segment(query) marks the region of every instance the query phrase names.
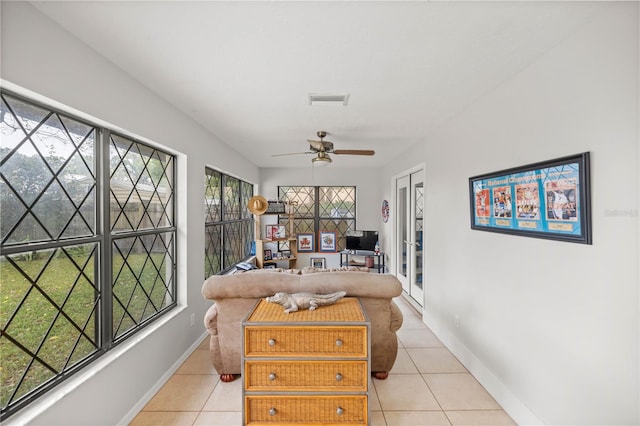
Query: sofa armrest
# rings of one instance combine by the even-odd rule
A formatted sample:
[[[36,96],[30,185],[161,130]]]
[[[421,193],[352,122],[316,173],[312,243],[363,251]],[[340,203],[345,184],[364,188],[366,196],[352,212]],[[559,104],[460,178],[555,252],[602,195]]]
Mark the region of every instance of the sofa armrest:
[[[391,301],[390,305],[391,313],[391,318],[390,327],[392,331],[396,332],[401,328],[403,321],[403,316],[401,311],[394,301]]]
[[[217,320],[218,312],[216,304],[212,304],[205,314],[204,319],[204,325],[208,332],[212,335],[218,335],[217,324]]]

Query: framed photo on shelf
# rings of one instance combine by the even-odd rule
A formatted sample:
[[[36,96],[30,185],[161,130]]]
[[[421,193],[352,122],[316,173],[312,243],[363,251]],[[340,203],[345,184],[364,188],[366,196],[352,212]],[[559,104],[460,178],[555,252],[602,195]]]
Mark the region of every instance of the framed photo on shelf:
[[[485,174],[469,178],[469,186],[471,229],[508,234],[587,244],[591,244],[590,173],[589,151],[583,153]]]
[[[317,268],[324,269],[326,268],[326,258],[313,257],[311,258],[310,259],[310,266]]]
[[[337,235],[336,231],[319,231],[319,252],[337,252]]]
[[[270,224],[265,226],[266,239],[273,240],[282,239],[286,238],[286,228],[284,225],[276,224]]]
[[[283,225],[278,224],[274,225],[271,225],[272,229],[272,239],[282,239],[286,238],[286,227]]]
[[[314,239],[314,233],[301,233],[297,235],[297,252],[314,252],[315,248]]]
[[[281,253],[282,257],[285,258],[290,258],[291,256],[291,251],[289,250],[283,250]]]
[[[265,249],[264,252],[264,261],[268,261],[272,260],[273,256],[272,255],[272,250],[270,249]]]

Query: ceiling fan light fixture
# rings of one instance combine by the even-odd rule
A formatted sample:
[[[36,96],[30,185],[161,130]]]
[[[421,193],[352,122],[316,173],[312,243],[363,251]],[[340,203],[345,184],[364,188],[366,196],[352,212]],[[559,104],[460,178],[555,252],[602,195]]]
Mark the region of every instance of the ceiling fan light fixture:
[[[322,155],[324,156],[319,156],[312,158],[312,165],[315,167],[325,167],[329,165],[332,161],[330,157],[326,154]]]

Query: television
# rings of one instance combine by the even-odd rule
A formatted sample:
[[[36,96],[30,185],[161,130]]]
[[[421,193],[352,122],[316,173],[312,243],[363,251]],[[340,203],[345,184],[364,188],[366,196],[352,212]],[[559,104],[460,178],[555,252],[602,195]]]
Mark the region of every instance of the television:
[[[378,231],[362,230],[357,230],[355,231],[348,231],[346,235],[346,248],[348,251],[361,252],[375,252],[375,246],[378,241]]]

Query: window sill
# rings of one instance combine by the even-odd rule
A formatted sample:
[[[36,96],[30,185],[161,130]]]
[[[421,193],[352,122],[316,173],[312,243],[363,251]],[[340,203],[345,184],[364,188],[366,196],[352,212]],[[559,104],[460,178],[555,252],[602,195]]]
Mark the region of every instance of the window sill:
[[[92,364],[35,401],[31,404],[4,421],[2,424],[7,426],[28,424],[45,412],[66,396],[71,393],[117,359],[128,352],[131,349],[177,316],[188,307],[180,305],[167,314],[155,321],[155,323],[146,327],[142,331],[116,347],[98,359]]]

